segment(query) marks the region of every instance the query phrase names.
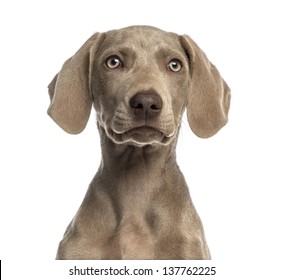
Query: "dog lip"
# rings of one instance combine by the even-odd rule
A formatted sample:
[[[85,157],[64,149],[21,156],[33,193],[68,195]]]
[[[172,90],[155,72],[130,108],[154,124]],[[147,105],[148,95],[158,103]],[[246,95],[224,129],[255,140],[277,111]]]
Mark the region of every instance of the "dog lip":
[[[170,138],[171,137],[175,134],[175,131],[174,131],[171,133],[166,133],[162,130],[158,128],[152,126],[144,125],[142,126],[134,127],[124,131],[118,131],[114,129],[113,130],[111,129],[114,133],[120,135],[133,133],[135,132],[140,133],[148,131],[150,131],[162,134],[166,137]]]
[[[109,129],[107,134],[114,142],[119,143],[126,143],[133,142],[139,146],[156,143],[160,143],[161,144],[166,145],[171,142],[175,133],[175,132],[168,134],[165,133],[161,130],[155,127],[144,125],[145,126],[134,127],[125,131],[116,131],[113,129]]]

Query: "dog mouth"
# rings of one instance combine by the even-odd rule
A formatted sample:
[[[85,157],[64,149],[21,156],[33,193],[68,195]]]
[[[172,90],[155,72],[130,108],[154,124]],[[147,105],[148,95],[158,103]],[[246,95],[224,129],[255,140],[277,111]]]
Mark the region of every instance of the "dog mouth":
[[[138,146],[150,145],[155,144],[168,145],[171,141],[172,140],[175,133],[170,134],[166,134],[160,130],[156,128],[148,126],[143,126],[139,127],[136,127],[128,130],[124,132],[116,132],[110,128],[107,132],[108,135],[115,143],[120,144],[130,144]]]

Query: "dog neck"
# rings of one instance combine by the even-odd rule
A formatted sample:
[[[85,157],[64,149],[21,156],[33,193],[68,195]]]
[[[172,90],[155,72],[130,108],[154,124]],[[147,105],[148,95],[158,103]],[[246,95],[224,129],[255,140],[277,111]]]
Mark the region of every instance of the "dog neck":
[[[121,250],[121,258],[128,259],[133,257],[138,251],[140,259],[150,259],[154,257],[154,241],[160,233],[165,235],[169,232],[174,232],[176,226],[182,227],[183,223],[184,208],[193,209],[190,199],[188,189],[183,176],[178,167],[176,161],[176,149],[177,137],[170,142],[167,146],[161,145],[150,145],[139,147],[131,145],[119,144],[114,143],[106,134],[103,128],[99,126],[101,141],[102,155],[102,159],[100,167],[89,189],[87,197],[104,198],[101,202],[103,206],[103,215],[100,217],[111,217],[108,227],[111,231],[116,233],[116,239],[114,238]]]
[[[103,128],[99,126],[101,140],[102,156],[102,161],[96,177],[100,180],[101,184],[107,193],[113,197],[113,201],[120,201],[119,205],[133,205],[135,210],[143,206],[143,201],[146,205],[157,194],[163,189],[170,187],[165,185],[173,181],[178,181],[180,172],[176,162],[176,139],[166,146],[162,145],[148,145],[140,147],[123,144],[117,144],[108,138]],[[130,201],[125,201],[127,199]]]

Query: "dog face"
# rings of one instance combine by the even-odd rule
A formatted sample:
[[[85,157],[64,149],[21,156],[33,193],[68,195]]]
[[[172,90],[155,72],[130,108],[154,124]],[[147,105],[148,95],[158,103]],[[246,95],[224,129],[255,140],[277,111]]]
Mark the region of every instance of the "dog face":
[[[148,28],[132,28],[113,31],[106,33],[94,60],[93,69],[92,88],[92,94],[98,122],[104,129],[109,137],[118,144],[127,143],[140,146],[157,143],[167,145],[176,135],[179,127],[182,114],[187,104],[188,98],[189,72],[189,61],[177,35],[167,33],[159,30]]]
[[[92,105],[96,110],[98,122],[111,140],[118,144],[127,144],[140,146],[152,144],[158,144],[167,145],[175,138],[178,132],[183,111],[187,108],[187,114],[190,125],[195,134],[201,137],[209,137],[216,133],[227,121],[230,99],[229,89],[217,70],[210,62],[196,44],[188,37],[166,32],[153,27],[139,26],[135,26],[96,34],[89,39],[74,56],[65,62],[61,71],[55,77],[49,86],[51,104],[48,111],[50,115],[62,128],[71,133],[78,133],[83,130],[87,122]]]

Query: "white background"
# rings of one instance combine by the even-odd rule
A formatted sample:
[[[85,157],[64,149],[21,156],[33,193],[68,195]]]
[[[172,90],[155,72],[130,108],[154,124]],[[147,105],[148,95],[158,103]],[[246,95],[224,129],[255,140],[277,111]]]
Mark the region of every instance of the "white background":
[[[190,130],[185,117],[178,145],[178,162],[187,180],[193,200],[203,222],[212,257],[226,279],[282,279],[282,268],[283,232],[282,225],[283,205],[282,200],[283,172],[283,83],[283,7],[281,1],[222,1],[218,0],[172,1],[82,1],[10,1],[0,2],[0,123],[1,127],[0,164],[0,257],[6,279],[43,279],[48,278],[48,268],[55,257],[57,246],[69,222],[80,205],[88,186],[98,167],[100,160],[100,148],[94,112],[85,131],[77,136],[67,135],[46,114],[49,101],[47,86],[67,58],[71,56],[96,31],[105,31],[135,24],[151,25],[181,34],[189,34],[200,46],[218,69],[232,90],[232,98],[229,122],[216,136],[205,140],[196,137]],[[39,276],[40,269],[46,271]]]

